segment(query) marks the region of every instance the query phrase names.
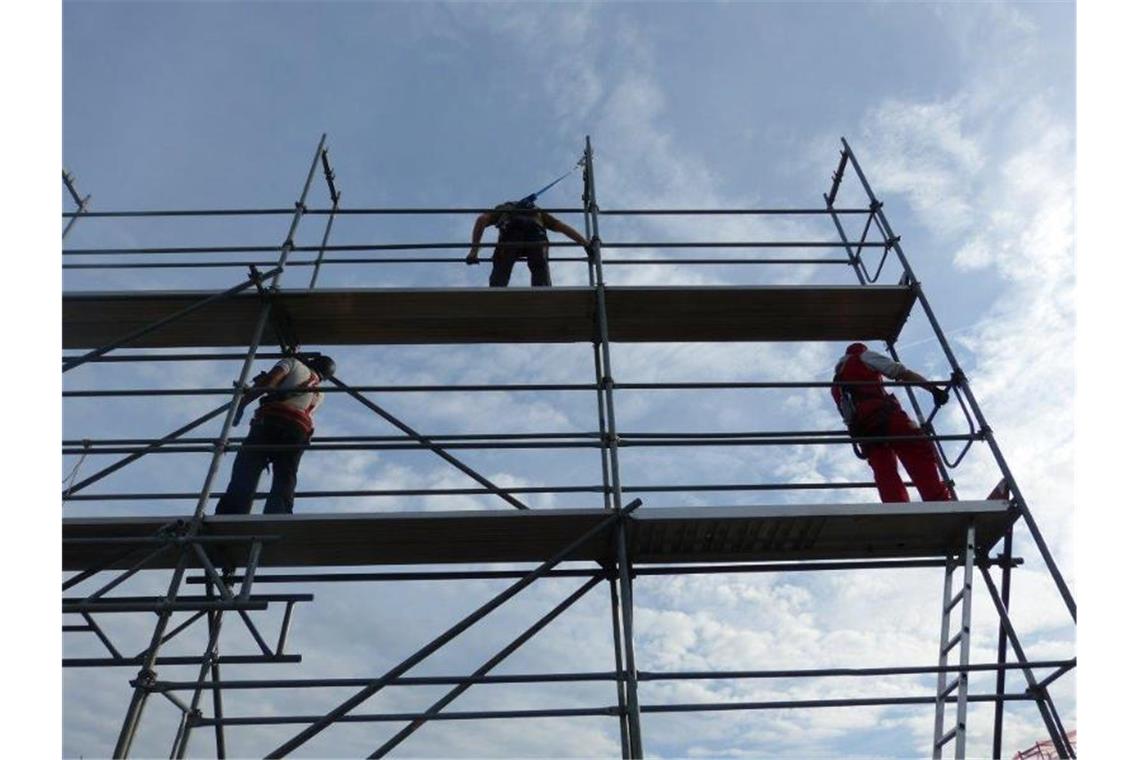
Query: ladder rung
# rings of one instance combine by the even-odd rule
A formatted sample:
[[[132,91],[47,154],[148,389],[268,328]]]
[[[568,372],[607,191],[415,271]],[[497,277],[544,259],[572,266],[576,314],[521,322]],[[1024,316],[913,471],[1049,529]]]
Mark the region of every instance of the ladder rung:
[[[953,648],[959,644],[962,638],[962,633],[957,633],[940,652],[944,655],[951,651]]]
[[[944,700],[949,694],[960,686],[962,679],[960,677],[956,678],[939,693],[938,698],[940,700]]]
[[[958,727],[956,726],[938,740],[936,747],[942,747],[957,735]]]
[[[965,588],[962,588],[944,608],[944,614],[948,614],[964,597],[965,593]]]

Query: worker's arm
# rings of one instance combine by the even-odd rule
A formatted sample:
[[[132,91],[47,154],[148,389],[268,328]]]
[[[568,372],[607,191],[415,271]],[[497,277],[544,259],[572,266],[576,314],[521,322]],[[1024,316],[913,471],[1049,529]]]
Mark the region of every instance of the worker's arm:
[[[474,224],[472,232],[472,241],[471,248],[466,258],[466,263],[469,265],[478,263],[478,253],[483,233],[486,227],[492,224],[495,215],[489,212],[479,215]]]
[[[542,218],[543,224],[546,228],[560,233],[570,238],[590,252],[589,242],[577,230],[553,216],[545,212],[542,212]]]
[[[941,388],[918,373],[905,368],[896,379],[901,381],[917,383],[931,394],[937,406],[944,404],[949,400],[949,394],[947,390]]]
[[[866,351],[858,356],[867,366],[892,379],[904,382],[916,383],[930,393],[938,406],[947,402],[950,394],[918,373],[887,357],[872,351]]]
[[[289,373],[289,368],[282,363],[278,363],[267,373],[261,373],[253,379],[253,385],[244,392],[239,404],[234,420],[235,424],[241,420],[245,407],[260,396],[278,386]]]

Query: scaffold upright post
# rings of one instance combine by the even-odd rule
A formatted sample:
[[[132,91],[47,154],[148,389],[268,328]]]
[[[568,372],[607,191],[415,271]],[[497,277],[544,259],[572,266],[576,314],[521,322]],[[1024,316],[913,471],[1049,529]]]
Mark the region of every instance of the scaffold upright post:
[[[327,147],[321,151],[321,160],[325,179],[329,192],[331,205],[318,253],[313,265],[313,270],[309,285],[310,289],[314,288],[318,277],[333,223],[338,211],[341,194],[335,185],[335,173],[331,166]]]
[[[993,757],[1002,757],[1004,715],[1005,669],[998,669],[995,679],[995,693],[997,697],[994,704],[993,750]],[[1000,599],[1005,608],[1009,609],[1011,598],[1012,569],[1010,560],[1012,559],[1012,524],[1006,531],[1001,552],[1001,580]],[[998,622],[998,632],[997,662],[999,666],[1004,666],[1007,661],[1008,640],[1005,628]]]
[[[585,185],[588,211],[591,221],[590,256],[594,273],[593,281],[596,297],[596,344],[600,350],[600,377],[605,409],[605,432],[604,449],[608,455],[612,484],[611,507],[616,508],[623,500],[618,453],[619,439],[617,430],[614,397],[614,381],[610,351],[605,279],[602,261],[602,245],[598,224],[598,209],[591,139],[587,135],[585,154]],[[623,702],[622,718],[627,725],[622,736],[624,749],[628,734],[629,757],[642,758],[642,751],[632,628],[632,596],[631,575],[625,543],[625,524],[624,519],[617,527],[617,561],[618,583],[617,594],[611,593],[611,604],[620,604],[620,615],[612,616],[621,622],[623,647],[621,652],[615,651],[615,663],[624,676],[621,682],[623,693],[618,706]]]
[[[607,425],[604,373],[601,351],[601,334],[595,323],[595,334],[591,344],[595,383],[599,438],[602,445],[599,450],[602,479],[602,509],[616,509],[619,504],[616,500],[611,482],[609,452],[606,442],[610,440],[610,431]],[[615,564],[613,572],[608,580],[615,665],[619,678],[615,685],[619,712],[619,729],[622,758],[630,758],[630,744],[628,712],[624,678],[626,671],[623,653],[620,597]],[[589,152],[589,138],[587,138],[586,161],[583,168],[583,212],[586,237],[591,243],[587,261],[588,283],[591,288],[596,288],[598,283],[594,262],[597,257],[594,241],[600,239],[597,233],[597,208],[593,191],[592,157]]]
[[[209,499],[211,488],[225,450],[225,445],[233,427],[237,409],[250,374],[253,362],[269,317],[270,304],[266,303],[261,308],[239,376],[199,495],[187,537],[192,540],[200,527]],[[136,684],[113,754],[117,758],[124,758],[128,756],[150,692],[145,683]],[[293,237],[305,209],[305,202],[326,137],[323,133],[314,156],[299,200],[296,204],[287,236],[282,246],[271,286],[276,287],[294,244]],[[164,631],[171,618],[171,610],[165,609],[160,613],[151,641],[144,656],[139,678],[148,679],[152,677]],[[188,544],[183,550],[182,555],[172,575],[168,596],[172,601],[181,585],[192,544]]]

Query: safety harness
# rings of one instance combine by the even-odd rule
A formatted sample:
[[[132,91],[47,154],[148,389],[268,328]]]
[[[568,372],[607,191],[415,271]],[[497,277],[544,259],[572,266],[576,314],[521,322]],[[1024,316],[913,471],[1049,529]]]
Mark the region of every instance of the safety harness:
[[[311,413],[317,404],[318,394],[315,390],[320,381],[320,375],[307,367],[310,376],[304,381],[293,388],[283,389],[277,388],[264,394],[259,401],[259,406],[254,419],[266,415],[286,419],[302,426],[306,431],[311,432],[314,426]],[[291,405],[285,402],[307,394],[312,394],[313,398],[305,408]],[[294,358],[293,361],[300,361]]]
[[[544,242],[548,240],[545,227],[541,224],[541,211],[532,202],[527,206],[520,201],[502,203],[495,207],[495,211],[499,212],[494,223],[500,233],[500,240],[523,240],[539,242]]]
[[[500,232],[500,240],[507,239],[541,242],[548,241],[546,230],[541,221],[541,210],[534,204],[538,197],[567,177],[580,167],[584,166],[586,159],[584,154],[571,169],[538,190],[517,201],[501,203],[493,209],[498,213],[494,223]]]
[[[857,358],[858,354],[847,354],[837,363],[832,382],[837,391],[834,395],[837,408],[847,427],[850,434],[854,437],[875,437],[887,435],[889,420],[893,413],[900,408],[898,401],[892,394],[885,393],[880,386],[841,382],[840,377],[848,361],[853,358]],[[870,414],[859,416],[859,404],[868,401],[880,401]],[[856,455],[862,459],[866,459],[866,454],[862,450],[859,443],[853,442]]]

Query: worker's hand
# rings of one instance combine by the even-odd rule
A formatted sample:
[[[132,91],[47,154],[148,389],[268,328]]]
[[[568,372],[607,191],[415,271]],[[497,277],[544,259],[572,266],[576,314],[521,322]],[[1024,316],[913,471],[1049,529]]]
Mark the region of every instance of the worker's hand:
[[[588,242],[582,246],[586,253],[588,259],[593,260],[594,254],[593,248]]]
[[[472,248],[468,255],[466,256],[465,263],[469,265],[479,264],[478,249]]]
[[[234,417],[233,423],[234,427],[240,423],[245,410],[245,404],[241,403],[238,407],[236,413]]]
[[[947,403],[950,395],[948,391],[935,386],[930,391],[936,406],[940,406]]]

